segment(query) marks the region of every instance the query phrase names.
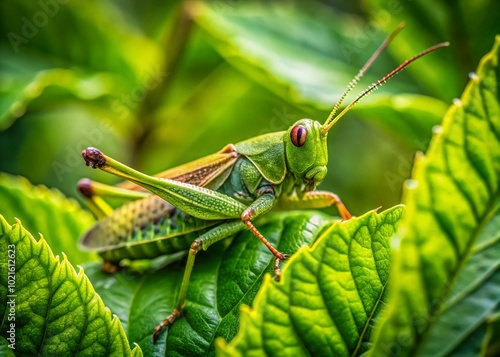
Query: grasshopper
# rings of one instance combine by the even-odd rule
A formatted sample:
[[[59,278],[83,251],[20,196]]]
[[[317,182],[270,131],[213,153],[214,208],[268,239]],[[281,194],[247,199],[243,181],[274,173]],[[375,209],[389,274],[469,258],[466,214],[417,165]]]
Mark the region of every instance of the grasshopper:
[[[404,62],[398,67],[363,91],[337,115],[343,100],[383,50],[405,24],[401,24],[381,45],[350,83],[324,123],[308,119],[300,119],[287,130],[266,134],[235,144],[229,144],[216,153],[152,176],[141,173],[105,155],[97,149],[89,147],[81,153],[87,165],[110,173],[129,181],[118,186],[109,186],[85,179],[78,182],[78,187],[92,210],[101,219],[81,238],[81,244],[86,250],[97,251],[108,265],[108,269],[123,259],[144,259],[185,250],[189,251],[182,282],[174,310],[153,331],[153,343],[158,338],[160,331],[179,317],[184,306],[186,294],[196,255],[201,247],[204,251],[211,245],[244,229],[249,229],[275,256],[274,272],[275,278],[279,278],[281,261],[290,258],[288,254],[279,251],[272,246],[254,225],[253,221],[273,208],[288,209],[318,209],[335,205],[343,221],[352,216],[337,195],[331,192],[314,190],[327,174],[327,135],[330,128],[362,98],[417,59],[449,43],[441,43],[429,48]],[[113,211],[100,196],[117,196],[135,200]]]

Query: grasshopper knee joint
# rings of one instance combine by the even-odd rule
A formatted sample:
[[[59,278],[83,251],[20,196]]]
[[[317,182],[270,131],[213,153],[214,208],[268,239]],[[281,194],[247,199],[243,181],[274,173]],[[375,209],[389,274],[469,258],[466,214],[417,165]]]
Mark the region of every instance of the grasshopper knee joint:
[[[241,216],[241,220],[244,222],[250,221],[254,215],[255,212],[254,211],[251,207],[243,212]]]
[[[197,254],[199,250],[202,245],[202,241],[199,239],[195,239],[197,240],[194,240],[190,247],[190,254],[194,254],[193,255]]]

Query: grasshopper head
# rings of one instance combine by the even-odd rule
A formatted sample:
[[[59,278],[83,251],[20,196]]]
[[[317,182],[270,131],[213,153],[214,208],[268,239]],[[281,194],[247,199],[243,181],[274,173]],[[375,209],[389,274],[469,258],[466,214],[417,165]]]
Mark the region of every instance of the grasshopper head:
[[[327,171],[328,154],[327,151],[327,132],[322,132],[322,126],[319,122],[309,119],[301,119],[292,125],[285,135],[285,152],[289,170],[298,178],[301,179],[309,190],[313,189],[325,178]]]

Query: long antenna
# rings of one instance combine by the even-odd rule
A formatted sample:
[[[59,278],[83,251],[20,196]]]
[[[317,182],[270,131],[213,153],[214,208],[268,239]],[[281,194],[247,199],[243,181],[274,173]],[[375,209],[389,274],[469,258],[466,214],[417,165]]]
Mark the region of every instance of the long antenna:
[[[332,120],[346,97],[352,90],[361,78],[366,72],[382,52],[389,44],[396,35],[405,27],[405,23],[401,22],[398,26],[383,42],[375,52],[360,70],[356,76],[350,82],[331,112],[323,126],[326,126],[328,122]]]
[[[406,60],[396,68],[385,76],[376,82],[371,84],[370,86],[363,91],[347,106],[336,116],[333,117],[330,115],[322,126],[321,130],[325,135],[331,127],[357,103],[364,97],[371,92],[380,85],[398,73],[410,64],[419,58],[440,48],[448,46],[450,42],[444,42],[433,46],[423,51],[411,58]]]

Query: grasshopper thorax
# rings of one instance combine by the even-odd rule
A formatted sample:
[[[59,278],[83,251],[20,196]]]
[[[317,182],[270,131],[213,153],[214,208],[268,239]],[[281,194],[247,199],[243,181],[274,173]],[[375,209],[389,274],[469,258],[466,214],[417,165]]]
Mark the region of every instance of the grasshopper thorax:
[[[310,119],[301,119],[292,125],[285,134],[284,140],[285,142],[285,150],[287,165],[288,169],[296,178],[304,183],[307,189],[312,190],[325,178],[327,171],[328,156],[327,149],[327,132],[323,133],[321,123]]]

